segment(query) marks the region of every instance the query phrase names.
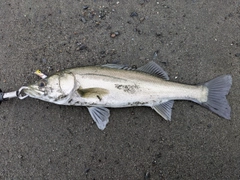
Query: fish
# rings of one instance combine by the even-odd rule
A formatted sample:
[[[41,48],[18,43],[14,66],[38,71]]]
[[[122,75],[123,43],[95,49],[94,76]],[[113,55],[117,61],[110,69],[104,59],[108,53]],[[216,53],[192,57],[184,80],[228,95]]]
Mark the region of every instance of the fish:
[[[172,108],[175,100],[185,100],[192,101],[208,109],[219,116],[230,120],[231,109],[226,97],[229,93],[232,83],[232,79],[231,75],[222,75],[202,84],[194,85],[183,84],[175,82],[169,81],[169,76],[158,64],[153,61],[151,61],[146,64],[138,68],[134,66],[130,67],[124,65],[114,64],[107,64],[99,66],[88,66],[72,68],[61,71],[45,79],[42,79],[36,83],[28,86],[23,92],[30,97],[60,105],[83,106],[87,107],[90,114],[99,129],[104,130],[109,121],[110,113],[109,108],[120,108],[138,106],[145,106],[150,107],[166,120],[171,120]]]

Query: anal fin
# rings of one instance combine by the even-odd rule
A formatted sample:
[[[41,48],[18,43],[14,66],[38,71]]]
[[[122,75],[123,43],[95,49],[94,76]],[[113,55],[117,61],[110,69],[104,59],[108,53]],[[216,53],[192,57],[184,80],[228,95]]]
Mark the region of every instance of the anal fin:
[[[174,102],[175,101],[170,100],[172,101],[168,101],[164,103],[154,106],[151,108],[153,109],[166,120],[170,120],[169,121],[171,120],[172,109]]]

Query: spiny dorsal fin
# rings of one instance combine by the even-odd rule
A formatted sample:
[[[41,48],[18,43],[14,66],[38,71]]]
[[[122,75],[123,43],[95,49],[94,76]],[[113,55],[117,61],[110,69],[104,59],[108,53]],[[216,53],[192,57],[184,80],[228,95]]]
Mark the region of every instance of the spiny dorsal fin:
[[[104,65],[100,65],[103,67],[111,68],[116,69],[131,70],[135,70],[138,68],[136,66],[132,66],[130,67],[126,65],[114,64],[106,64]]]
[[[125,65],[113,64],[106,64],[101,66],[104,67],[117,69],[130,70],[134,70],[141,71],[145,73],[150,74],[154,76],[162,78],[166,80],[169,80],[169,78],[166,72],[157,64],[153,61],[151,61],[145,65],[138,68],[135,67],[137,66],[132,66],[130,67]]]
[[[151,61],[145,65],[138,68],[137,67],[137,71],[141,71],[155,76],[162,78],[166,80],[169,80],[168,74],[157,64],[153,61]]]
[[[153,109],[166,120],[170,120],[169,121],[171,120],[172,109],[174,101],[168,101],[166,102],[152,107],[152,109]]]

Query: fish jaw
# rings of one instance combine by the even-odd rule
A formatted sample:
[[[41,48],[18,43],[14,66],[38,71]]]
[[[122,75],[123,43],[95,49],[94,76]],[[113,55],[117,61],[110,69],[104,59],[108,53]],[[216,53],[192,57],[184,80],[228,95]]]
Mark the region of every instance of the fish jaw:
[[[35,85],[29,85],[28,88],[24,89],[24,93],[28,95],[30,97],[39,99],[44,95],[44,91],[40,90],[38,86],[34,84]]]
[[[65,94],[59,91],[54,91],[51,93],[47,93],[52,90],[45,90],[49,88],[46,88],[43,90],[38,87],[39,86],[33,85],[29,85],[27,89],[24,90],[24,93],[28,95],[29,97],[37,99],[44,101],[61,105],[62,104],[66,103],[67,99],[69,99],[69,95],[65,95]]]

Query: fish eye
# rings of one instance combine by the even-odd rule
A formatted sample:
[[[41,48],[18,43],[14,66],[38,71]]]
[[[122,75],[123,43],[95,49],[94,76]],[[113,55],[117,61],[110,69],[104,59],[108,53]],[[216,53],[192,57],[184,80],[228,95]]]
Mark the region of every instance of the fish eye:
[[[39,82],[38,86],[41,88],[45,87],[47,83],[45,80],[43,80]]]

